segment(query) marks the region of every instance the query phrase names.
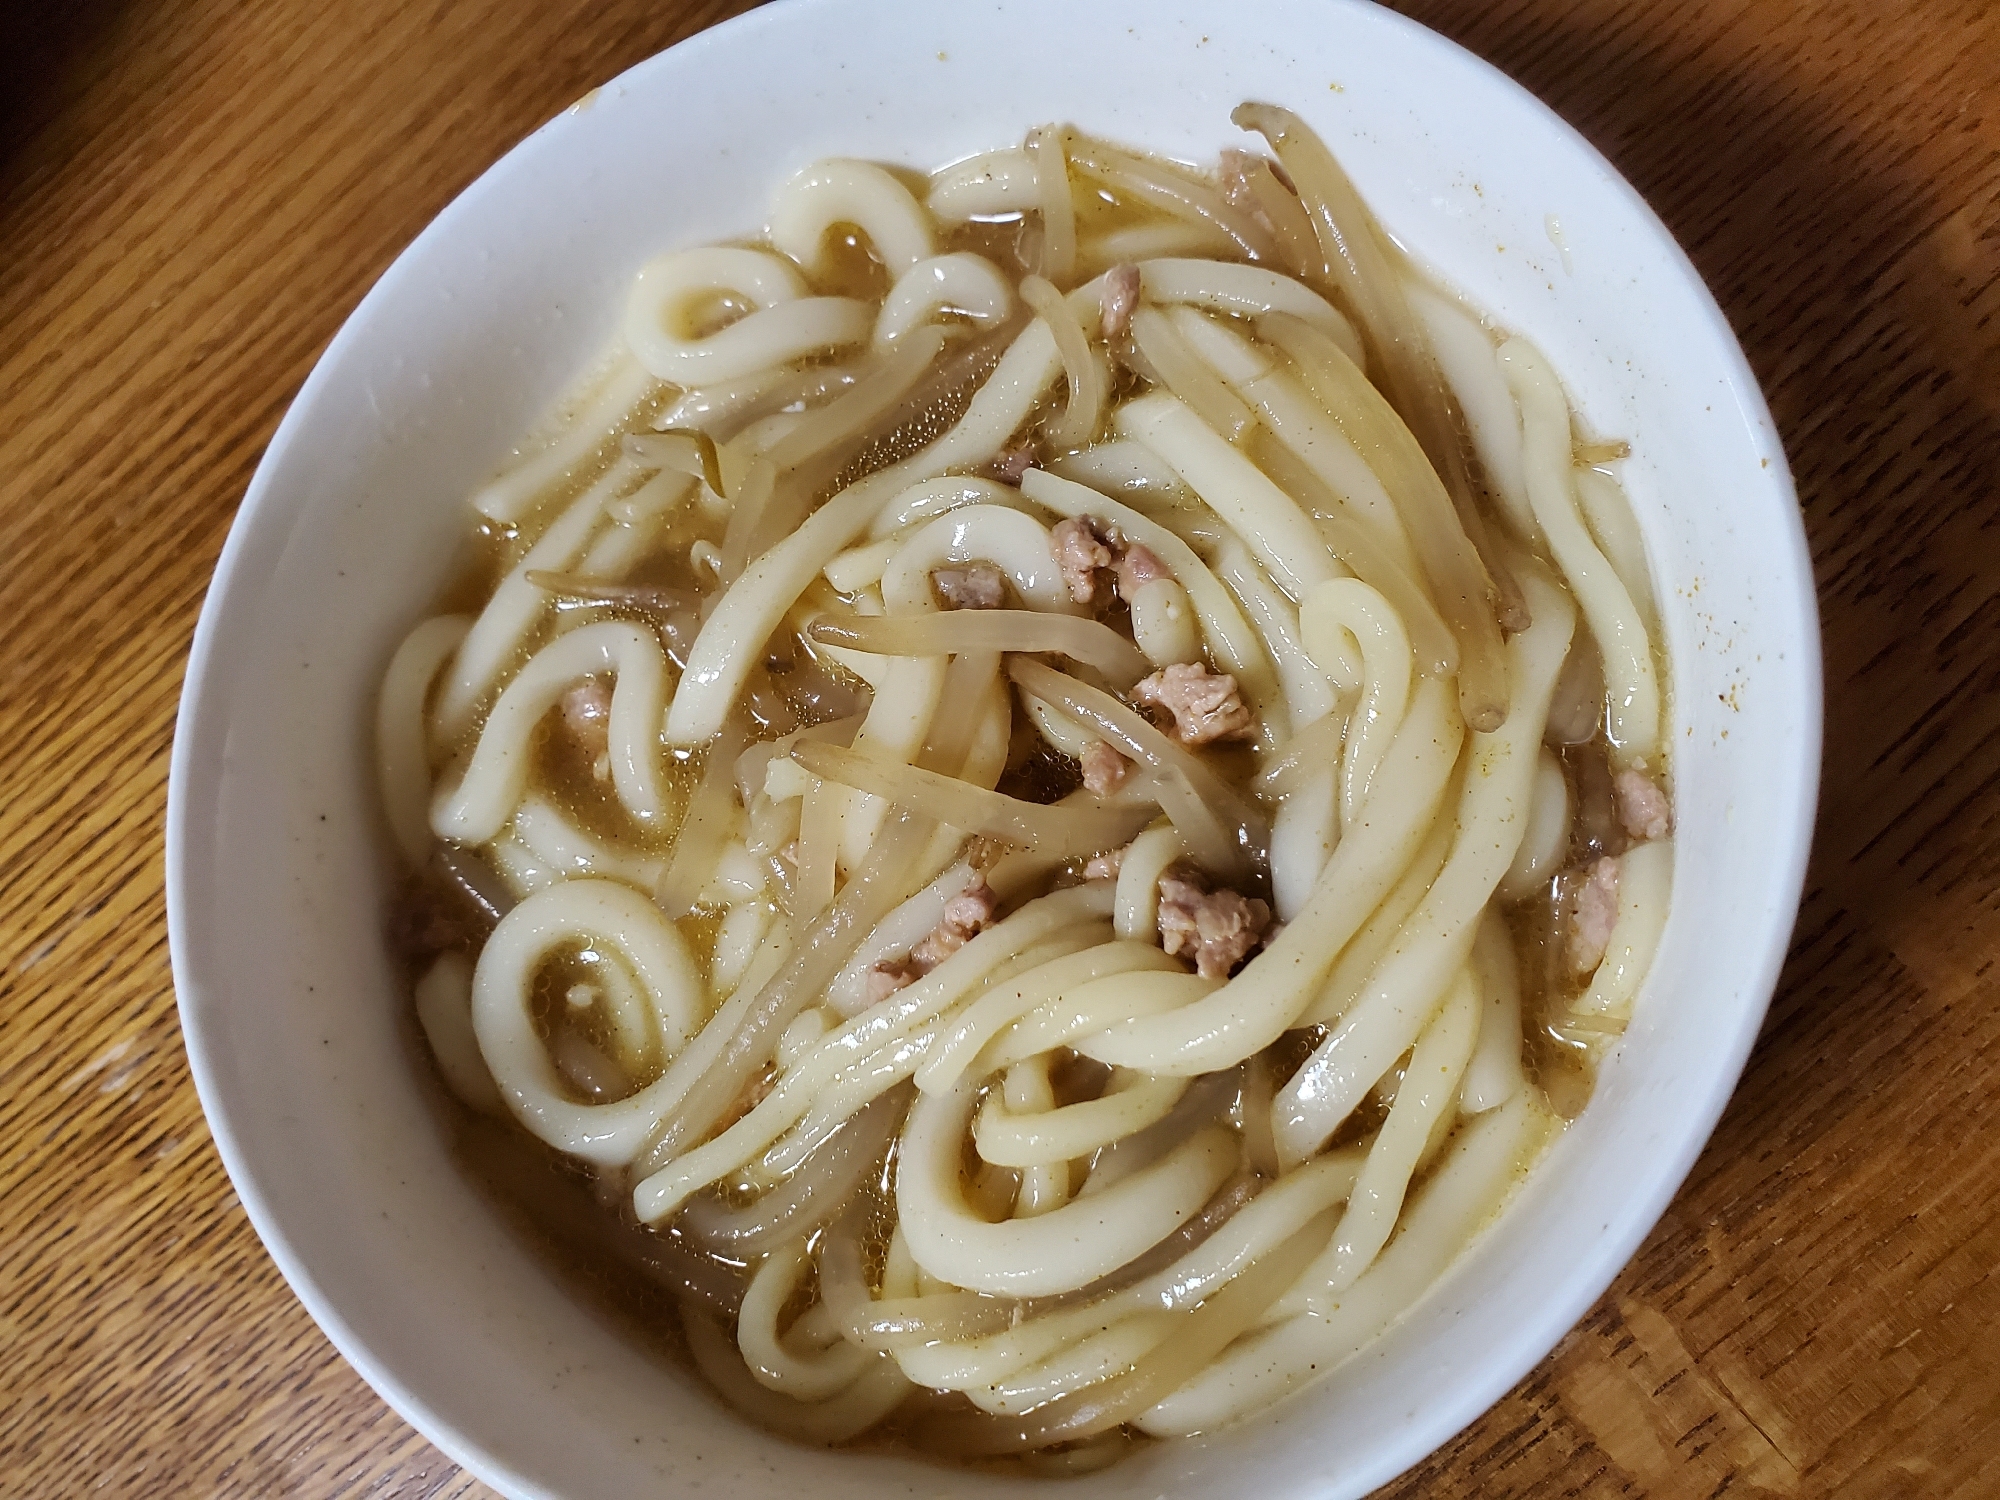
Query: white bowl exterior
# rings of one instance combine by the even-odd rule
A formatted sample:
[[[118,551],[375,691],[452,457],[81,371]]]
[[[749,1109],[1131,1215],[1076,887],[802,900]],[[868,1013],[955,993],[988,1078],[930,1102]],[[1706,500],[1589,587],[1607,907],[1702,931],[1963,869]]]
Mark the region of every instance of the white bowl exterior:
[[[652,254],[760,225],[770,186],[813,157],[838,153],[927,166],[1006,142],[1047,118],[1195,160],[1237,139],[1227,113],[1244,97],[1291,103],[1325,134],[1385,223],[1449,282],[1544,348],[1595,431],[1632,437],[1626,477],[1651,553],[1673,667],[1679,873],[1667,933],[1631,1030],[1582,1117],[1472,1253],[1386,1338],[1302,1396],[1218,1436],[1156,1446],[1065,1493],[1141,1497],[1217,1486],[1280,1497],[1364,1494],[1446,1440],[1530,1368],[1602,1291],[1673,1196],[1733,1087],[1774,985],[1801,886],[1817,777],[1820,673],[1810,570],[1782,453],[1751,374],[1697,275],[1641,201],[1578,136],[1496,71],[1409,22],[1350,0],[1185,0],[1150,8],[1029,0],[975,7],[892,0],[799,0],[752,13],[639,66],[525,141],[443,213],[384,276],[327,351],[273,440],[230,536],[197,632],[172,768],[168,860],[174,966],[189,1054],[219,1148],[253,1221],[300,1298],[367,1380],[447,1451],[514,1495],[773,1494],[808,1484],[819,1497],[1012,1491],[1027,1485],[878,1455],[826,1460],[729,1419],[694,1382],[639,1353],[562,1291],[453,1166],[419,1086],[380,932],[381,833],[368,757],[368,705],[389,652],[443,580],[466,517],[461,500],[610,333],[634,269]]]

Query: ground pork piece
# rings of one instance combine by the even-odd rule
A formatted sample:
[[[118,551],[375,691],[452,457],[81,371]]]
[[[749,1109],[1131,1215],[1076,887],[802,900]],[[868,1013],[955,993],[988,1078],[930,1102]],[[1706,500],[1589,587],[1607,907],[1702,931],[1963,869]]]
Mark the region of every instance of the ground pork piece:
[[[1083,875],[1085,880],[1115,879],[1119,875],[1127,846],[1094,855],[1085,865]]]
[[[869,1005],[876,1003],[935,968],[990,923],[999,902],[998,894],[982,879],[946,901],[938,926],[901,958],[879,961],[868,973],[866,994]]]
[[[1094,795],[1103,796],[1115,791],[1126,779],[1130,770],[1130,762],[1110,744],[1100,739],[1092,741],[1084,750],[1081,759],[1084,786]]]
[[[935,569],[931,575],[932,585],[948,609],[997,609],[1004,605],[1006,598],[1005,577],[996,566],[985,563],[975,563],[967,566]]]
[[[1117,589],[1120,596],[1129,603],[1137,589],[1146,583],[1160,579],[1171,579],[1173,575],[1166,565],[1149,549],[1142,544],[1133,543],[1125,547],[1115,564]]]
[[[920,974],[907,960],[880,962],[873,966],[867,976],[865,994],[867,1004],[871,1006],[913,982]]]
[[[1163,947],[1169,955],[1193,958],[1199,973],[1205,978],[1224,979],[1250,951],[1258,946],[1272,919],[1268,903],[1225,889],[1207,892],[1191,881],[1170,874],[1159,881],[1158,923]]]
[[[1141,287],[1141,278],[1138,266],[1127,263],[1112,267],[1106,274],[1100,288],[1100,325],[1102,337],[1108,342],[1121,338],[1128,331],[1132,315],[1138,303]]]
[[[946,902],[939,925],[911,950],[908,961],[924,973],[937,966],[989,924],[999,903],[998,895],[983,879]]]
[[[1091,517],[1080,517],[1061,520],[1051,531],[1051,550],[1072,599],[1077,603],[1090,604],[1096,600],[1100,572],[1113,567],[1116,561],[1108,533]]]
[[[612,688],[602,677],[592,676],[582,679],[565,692],[560,702],[563,729],[579,757],[590,766],[597,779],[606,780],[610,776],[609,740]]]
[[[1018,486],[1027,469],[1034,466],[1037,455],[1033,443],[1026,443],[1001,451],[986,467],[986,471],[1002,483]]]
[[[1166,667],[1137,683],[1130,694],[1136,703],[1164,708],[1173,716],[1175,736],[1189,746],[1199,746],[1224,738],[1245,736],[1250,730],[1254,716],[1242,700],[1232,675],[1214,673],[1197,663],[1175,663]]]
[[[1634,841],[1658,840],[1666,837],[1671,829],[1671,811],[1667,797],[1655,781],[1643,770],[1629,769],[1618,773],[1613,781],[1619,821]]]
[[[1565,956],[1571,973],[1579,978],[1593,973],[1603,960],[1618,916],[1619,861],[1612,857],[1602,857],[1592,865],[1587,878],[1572,898]]]

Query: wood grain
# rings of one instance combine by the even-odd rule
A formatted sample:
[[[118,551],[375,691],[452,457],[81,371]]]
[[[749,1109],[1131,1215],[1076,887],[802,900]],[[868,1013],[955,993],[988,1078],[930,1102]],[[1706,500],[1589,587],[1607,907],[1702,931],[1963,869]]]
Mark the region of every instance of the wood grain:
[[[2000,9],[1977,0],[1413,1],[1403,8],[1519,77],[1594,140],[1662,213],[1714,288],[1764,382],[1799,480],[1826,620],[1827,773],[1809,895],[1769,1025],[1722,1126],[1668,1215],[1598,1307],[1528,1380],[1446,1449],[1384,1493],[1400,1497],[1985,1496],[2000,1492],[2000,1212],[2000,836]],[[0,1495],[463,1496],[487,1494],[386,1410],[313,1329],[254,1239],[210,1148],[177,1036],[164,943],[160,829],[174,704],[200,594],[257,455],[319,349],[401,245],[503,149],[592,85],[741,5],[641,1],[169,0],[6,9],[0,44],[0,1020]]]

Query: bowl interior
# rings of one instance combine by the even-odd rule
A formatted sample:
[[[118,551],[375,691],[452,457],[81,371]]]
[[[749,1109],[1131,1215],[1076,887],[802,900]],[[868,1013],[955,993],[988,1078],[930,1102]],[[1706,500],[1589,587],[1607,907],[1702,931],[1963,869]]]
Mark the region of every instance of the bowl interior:
[[[651,254],[759,226],[771,185],[817,155],[844,154],[928,166],[1010,141],[1047,118],[1195,160],[1235,141],[1228,111],[1245,97],[1290,103],[1324,133],[1390,229],[1445,280],[1544,348],[1595,431],[1632,438],[1626,479],[1650,548],[1673,668],[1679,872],[1667,934],[1632,1028],[1586,1112],[1471,1255],[1377,1346],[1302,1396],[1223,1434],[1155,1447],[1072,1491],[1141,1497],[1217,1481],[1278,1496],[1360,1494],[1412,1463],[1495,1400],[1589,1306],[1666,1205],[1733,1087],[1773,986],[1800,888],[1815,788],[1819,717],[1817,637],[1801,527],[1770,418],[1724,322],[1680,251],[1632,191],[1559,120],[1496,72],[1408,21],[1348,0],[1180,0],[1148,7],[1027,0],[967,8],[896,0],[796,0],[752,13],[634,69],[529,138],[455,202],[391,268],[329,348],[274,439],[232,533],[199,626],[174,757],[168,839],[173,953],[184,1031],[217,1142],[252,1220],[308,1308],[369,1382],[447,1451],[513,1494],[774,1493],[809,1481],[822,1497],[938,1492],[940,1471],[887,1455],[824,1459],[741,1425],[687,1377],[653,1363],[572,1300],[453,1167],[420,1085],[379,929],[382,834],[367,753],[370,704],[386,657],[444,579],[464,522],[463,497],[609,335],[632,273]],[[954,1492],[1000,1492],[1020,1482],[960,1474]]]

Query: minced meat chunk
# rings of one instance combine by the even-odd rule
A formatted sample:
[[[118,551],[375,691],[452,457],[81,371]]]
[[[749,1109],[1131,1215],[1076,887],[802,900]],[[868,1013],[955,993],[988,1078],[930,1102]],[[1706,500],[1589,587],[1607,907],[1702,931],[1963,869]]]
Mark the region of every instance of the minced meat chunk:
[[[1603,961],[1616,924],[1619,908],[1618,897],[1619,863],[1615,857],[1603,857],[1596,861],[1571,901],[1565,957],[1571,973],[1579,978],[1593,973]]]
[[[1032,442],[1001,451],[986,467],[986,471],[1001,483],[1018,486],[1027,470],[1035,465],[1036,450]]]
[[[983,879],[947,900],[937,926],[902,958],[876,963],[868,977],[867,995],[871,1005],[937,967],[989,924],[1000,902],[997,894]]]
[[[1103,796],[1117,790],[1125,781],[1130,771],[1130,762],[1110,744],[1100,739],[1086,746],[1080,759],[1084,786],[1094,795]]]
[[[1251,950],[1259,946],[1271,922],[1271,909],[1264,901],[1227,889],[1206,891],[1190,880],[1168,874],[1159,883],[1158,921],[1163,949],[1170,955],[1191,958],[1203,978],[1224,979]]]
[[[1126,546],[1116,565],[1117,586],[1119,595],[1129,603],[1140,586],[1159,579],[1172,579],[1173,573],[1148,547],[1136,542]]]
[[[1117,526],[1087,516],[1064,519],[1051,531],[1051,548],[1062,577],[1074,601],[1086,605],[1100,602],[1099,590],[1106,572],[1114,573],[1116,594],[1129,603],[1137,589],[1146,582],[1174,577],[1167,565],[1145,545],[1127,542]]]
[[[932,585],[948,609],[997,609],[1004,605],[1006,598],[1006,579],[998,568],[988,563],[974,563],[966,566],[934,569],[931,575]]]
[[[1061,520],[1051,531],[1051,549],[1061,575],[1073,601],[1082,604],[1090,604],[1096,601],[1100,573],[1113,567],[1116,560],[1109,534],[1088,516]]]
[[[1132,315],[1138,304],[1141,288],[1141,275],[1137,265],[1126,263],[1112,267],[1105,275],[1100,290],[1100,327],[1102,336],[1107,343],[1122,338],[1129,329]]]
[[[1136,683],[1131,695],[1136,703],[1163,708],[1173,716],[1175,736],[1184,744],[1196,746],[1249,733],[1254,717],[1242,699],[1232,675],[1214,673],[1198,663],[1175,663]]]
[[[1648,841],[1666,838],[1671,830],[1671,810],[1667,797],[1656,782],[1644,770],[1628,769],[1618,773],[1614,780],[1614,792],[1619,820],[1628,835],[1635,841]]]
[[[1127,847],[1121,847],[1091,857],[1084,866],[1083,874],[1084,880],[1117,879]]]

